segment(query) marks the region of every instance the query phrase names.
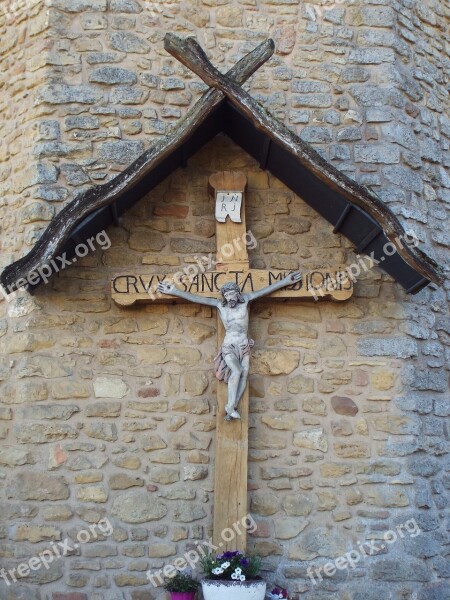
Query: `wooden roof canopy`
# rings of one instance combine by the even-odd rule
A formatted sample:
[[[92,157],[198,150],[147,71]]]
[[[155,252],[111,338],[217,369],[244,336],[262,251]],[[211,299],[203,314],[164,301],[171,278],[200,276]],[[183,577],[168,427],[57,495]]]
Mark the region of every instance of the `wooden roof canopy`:
[[[328,162],[306,142],[302,140],[254,100],[241,86],[274,53],[274,41],[268,39],[243,58],[225,74],[221,74],[208,60],[203,50],[193,38],[183,39],[168,33],[164,41],[165,49],[200,77],[210,87],[180,121],[127,168],[108,183],[95,186],[81,193],[55,216],[39,240],[28,254],[5,268],[0,277],[1,284],[9,293],[17,288],[18,282],[65,252],[68,258],[75,257],[75,247],[112,223],[119,224],[118,218],[141,198],[179,167],[185,167],[188,159],[217,134],[223,132],[299,196],[333,225],[335,233],[340,232],[353,242],[358,253],[366,253],[383,260],[380,266],[410,293],[416,293],[431,282],[439,284],[443,281],[442,271],[433,260],[416,247],[398,244],[398,238],[406,233],[398,219],[373,191],[355,182]],[[389,256],[383,254],[383,247],[389,240],[396,246],[397,252]]]

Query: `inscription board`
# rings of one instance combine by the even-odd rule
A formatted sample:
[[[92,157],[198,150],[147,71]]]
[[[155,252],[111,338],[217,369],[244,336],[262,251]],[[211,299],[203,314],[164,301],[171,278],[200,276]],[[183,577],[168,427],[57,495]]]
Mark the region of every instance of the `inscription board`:
[[[216,204],[215,217],[218,222],[225,223],[228,215],[233,223],[242,223],[241,217],[242,191],[216,191]]]
[[[200,295],[220,298],[220,287],[231,280],[240,286],[243,293],[255,291],[267,286],[288,275],[292,271],[286,270],[272,270],[244,269],[205,272],[194,275],[188,275],[184,273],[178,273],[174,275],[163,274],[125,273],[115,276],[112,281],[112,298],[118,305],[127,306],[137,303],[147,303],[156,302],[163,303],[181,301],[174,296],[157,293],[156,286],[161,281],[169,281],[173,283],[181,290]],[[325,298],[341,301],[345,300],[352,296],[353,290],[353,283],[348,277],[348,273],[344,270],[319,269],[302,273],[302,281],[271,294],[268,298],[273,299],[299,298],[314,300]]]

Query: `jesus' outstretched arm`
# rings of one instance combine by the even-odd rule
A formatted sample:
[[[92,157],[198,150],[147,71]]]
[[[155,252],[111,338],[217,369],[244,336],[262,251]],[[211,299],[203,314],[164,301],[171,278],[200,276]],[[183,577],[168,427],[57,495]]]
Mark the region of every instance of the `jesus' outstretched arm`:
[[[217,307],[219,303],[219,300],[202,296],[192,294],[178,289],[173,283],[164,282],[158,283],[157,287],[157,291],[162,293],[176,296],[190,302],[197,303],[214,307]]]
[[[263,297],[287,286],[292,285],[301,281],[303,275],[298,271],[296,271],[291,273],[282,279],[264,288],[257,291],[248,293],[244,295],[249,303],[259,298]]]

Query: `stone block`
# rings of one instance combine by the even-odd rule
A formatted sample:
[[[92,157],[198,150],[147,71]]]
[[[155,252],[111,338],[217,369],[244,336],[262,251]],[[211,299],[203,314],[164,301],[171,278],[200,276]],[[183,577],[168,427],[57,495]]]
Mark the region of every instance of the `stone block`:
[[[52,595],[52,600],[88,600],[88,598],[87,594],[80,592],[53,592]]]
[[[0,465],[10,467],[21,466],[27,464],[35,464],[33,453],[18,448],[14,446],[7,446],[3,445],[0,449]]]
[[[116,497],[113,502],[112,507],[111,514],[124,522],[133,524],[162,519],[167,513],[167,508],[165,504],[153,497],[151,493],[142,491],[130,491]]]
[[[202,480],[207,478],[209,472],[208,467],[200,466],[189,465],[184,467],[183,472],[183,481],[193,480],[191,481],[198,480]]]
[[[120,32],[114,32],[109,35],[109,39],[112,49],[128,53],[147,54],[148,55],[151,51],[151,47],[147,41],[135,33],[122,31]]]
[[[388,6],[362,6],[361,8],[357,8],[351,13],[350,17],[352,25],[359,26],[363,25],[369,27],[393,27],[396,23],[397,16],[395,10]]]
[[[395,487],[365,486],[365,492],[364,494],[367,504],[382,508],[396,508],[408,506],[410,503],[408,497],[404,491]]]
[[[298,494],[288,494],[284,499],[282,503],[283,508],[288,516],[293,517],[305,517],[309,515],[313,509],[313,504],[312,500],[308,497],[304,495]]]
[[[410,558],[406,561],[395,558],[387,558],[372,563],[370,569],[371,577],[376,580],[381,580],[391,582],[399,582],[403,581],[412,582],[428,582],[431,578],[431,573],[425,562]]]
[[[179,522],[185,523],[189,523],[194,521],[199,520],[207,516],[206,511],[201,506],[193,505],[185,503],[177,508],[174,513],[174,521]]]
[[[208,386],[208,378],[205,372],[201,371],[188,371],[184,376],[184,392],[194,396],[200,396],[204,393]]]
[[[417,138],[412,128],[402,124],[393,122],[391,123],[382,125],[381,129],[382,129],[383,136],[386,140],[397,144],[414,152],[417,152],[418,146]],[[380,116],[381,109],[378,109],[378,111],[375,115],[369,114],[373,120],[378,117],[379,121],[383,116],[384,110]],[[372,114],[377,109],[371,109]]]
[[[68,425],[59,424],[23,423],[21,425],[17,425],[14,429],[17,442],[21,444],[40,444],[53,442],[69,438],[75,438],[79,436],[79,431]]]
[[[51,405],[41,405],[29,407],[25,409],[22,409],[22,418],[29,419],[44,420],[46,419],[51,420],[56,419],[63,420],[67,420],[80,411],[79,407],[75,405],[67,405],[53,404]]]
[[[29,541],[27,542],[35,543],[48,540],[55,541],[61,540],[61,531],[52,526],[44,525],[37,525],[30,523],[21,523],[19,524],[14,524],[9,528],[8,535],[9,539],[18,542]]]
[[[177,399],[172,406],[172,410],[175,411],[185,412],[187,413],[199,415],[204,414],[208,414],[210,411],[208,400],[205,398],[196,398],[192,399],[188,398],[186,399]]]
[[[74,129],[89,130],[99,129],[100,123],[98,117],[91,116],[85,115],[79,116],[70,116],[65,118],[64,125],[65,131],[69,131]]]
[[[177,482],[180,478],[180,473],[178,469],[170,469],[166,467],[150,467],[149,472],[149,479],[154,482],[165,485]]]
[[[395,53],[393,49],[381,47],[359,47],[351,50],[349,56],[349,62],[351,62],[365,65],[370,64],[378,65],[386,62],[391,63],[395,63]]]
[[[414,411],[420,414],[426,414],[431,412],[433,408],[433,399],[426,394],[422,394],[415,392],[411,392],[403,396],[396,398],[396,405],[402,410],[410,411]]]
[[[316,493],[318,501],[317,506],[317,511],[330,511],[335,509],[337,505],[337,500],[335,495],[331,491],[327,490],[317,491]]]
[[[286,540],[292,539],[296,537],[307,527],[310,522],[306,518],[290,517],[292,518],[287,517],[279,520],[275,520],[274,524],[275,530],[275,536],[277,539]]]
[[[156,544],[154,543],[149,546],[148,554],[150,558],[166,558],[170,556],[174,556],[177,552],[176,544],[170,543]]]
[[[85,415],[88,417],[101,417],[105,418],[116,417],[120,416],[121,407],[121,403],[112,401],[113,402],[92,402],[87,405],[85,409]]]
[[[262,375],[271,375],[288,374],[298,367],[300,355],[298,351],[280,350],[275,351],[267,350],[258,350],[252,353],[252,368],[253,372]]]
[[[99,150],[99,158],[104,161],[115,164],[124,165],[129,165],[144,152],[144,145],[142,141],[131,141],[119,140],[121,141],[107,142],[100,145]]]
[[[373,426],[376,430],[385,432],[396,435],[397,434],[407,434],[416,435],[420,433],[420,423],[407,416],[399,416],[390,414],[392,415],[386,415],[374,417],[373,422]]]
[[[89,422],[85,424],[83,429],[86,435],[92,438],[96,439],[100,439],[106,441],[116,441],[118,437],[117,428],[115,424],[106,423],[100,422]]]
[[[331,421],[331,428],[333,435],[339,437],[352,435],[353,431],[351,424],[347,421],[343,419]]]
[[[94,104],[102,98],[103,92],[92,86],[86,85],[69,85],[61,83],[53,83],[42,87],[39,91],[37,101],[38,103],[59,104],[75,103],[84,104]]]
[[[328,449],[328,441],[326,437],[322,428],[316,428],[294,433],[294,438],[293,442],[294,446],[311,449],[318,450],[322,452],[326,453]]]
[[[268,492],[260,491],[256,491],[251,494],[250,505],[250,510],[254,513],[264,516],[268,516],[276,513],[279,509],[280,505],[278,497],[274,494]]]
[[[95,397],[100,398],[123,398],[127,394],[129,390],[127,385],[122,379],[114,377],[97,377],[94,381],[94,389]]]
[[[320,398],[311,397],[313,398],[307,398],[302,401],[302,410],[309,413],[319,416],[326,416],[328,411],[327,412],[327,407],[325,402]]]
[[[123,572],[124,573],[119,573],[113,576],[115,584],[119,587],[132,586],[144,586],[149,584],[147,576],[138,574]]]
[[[310,378],[306,377],[302,375],[298,375],[289,379],[287,387],[288,392],[295,394],[300,394],[309,393],[314,391],[314,380]]]
[[[313,471],[307,467],[261,467],[261,478],[265,480],[269,479],[282,478],[289,478],[296,479],[300,477],[306,477],[312,475]]]
[[[50,221],[53,217],[55,213],[54,207],[43,204],[38,202],[34,202],[29,204],[21,211],[20,218],[21,223],[26,224],[42,221]]]
[[[63,477],[48,475],[44,473],[34,472],[21,472],[15,478],[12,486],[8,491],[8,498],[16,498],[20,500],[36,500],[40,501],[45,500],[55,501],[56,500],[67,500],[69,497],[69,488],[66,481]]]
[[[82,185],[86,183],[90,182],[90,178],[88,174],[79,166],[75,164],[65,164],[61,166],[61,172],[64,176],[66,180],[69,185],[78,186]]]
[[[142,13],[142,8],[137,0],[110,0],[110,11],[114,13]]]
[[[348,66],[342,71],[341,78],[344,83],[364,83],[370,79],[370,72],[367,68],[359,66]]]
[[[93,13],[84,13],[81,17],[81,27],[85,30],[102,30],[107,28],[108,22],[105,15],[101,15]]]
[[[296,428],[296,424],[294,420],[293,420],[291,416],[285,415],[287,416],[264,416],[261,418],[261,422],[268,426],[270,429],[283,430],[287,431],[292,430]]]
[[[86,502],[103,503],[107,501],[108,496],[107,492],[103,486],[99,485],[94,485],[88,486],[81,487],[77,489],[76,494],[77,500],[82,502]]]
[[[407,465],[407,469],[409,473],[416,476],[425,477],[429,477],[435,474],[440,471],[442,467],[437,459],[431,456],[423,455],[415,455],[408,458]]]
[[[307,107],[312,108],[328,108],[332,106],[332,98],[331,94],[325,93],[309,93],[305,94],[292,94],[291,99],[291,103],[293,108]]]
[[[98,12],[106,11],[107,7],[107,0],[50,0],[49,6],[65,12],[73,13],[89,11]]]
[[[342,142],[357,141],[362,139],[362,132],[360,128],[356,127],[345,127],[338,130],[336,137],[337,141]]]
[[[322,477],[328,478],[332,478],[341,477],[351,472],[352,468],[351,466],[343,463],[326,463],[320,465],[320,473]]]
[[[358,413],[359,409],[355,402],[351,399],[347,397],[337,396],[333,396],[331,400],[331,405],[335,413],[341,415],[350,416],[354,416]]]
[[[310,529],[303,534],[300,542],[296,544],[291,545],[289,551],[289,559],[294,560],[311,560],[318,557],[324,557],[331,558],[341,556],[345,554],[345,539],[336,532],[330,531],[326,526],[314,529]]]
[[[400,187],[405,190],[418,193],[422,193],[423,183],[419,174],[404,166],[400,165],[388,166],[383,168],[383,174],[388,181]]]
[[[242,7],[238,6],[228,5],[218,7],[217,12],[217,23],[222,26],[235,28],[236,27],[241,27],[243,23],[243,17],[244,11]]]
[[[370,458],[370,449],[366,442],[340,442],[334,444],[334,448],[337,456],[341,458]]]
[[[71,519],[73,515],[73,511],[69,505],[56,505],[45,507],[42,511],[42,515],[45,521],[67,521]]]
[[[358,341],[358,351],[363,356],[389,356],[397,358],[409,358],[418,355],[418,349],[416,341],[406,337],[378,337],[380,338],[370,337]]]
[[[367,144],[365,145],[355,145],[354,152],[355,162],[382,164],[400,163],[400,150],[392,145],[382,144]]]
[[[155,596],[150,591],[146,590],[138,590],[134,589],[136,590],[130,590],[130,596],[131,600],[155,600]]]
[[[142,449],[147,452],[159,449],[163,449],[167,447],[166,442],[157,434],[146,434],[141,438],[142,444]]]
[[[307,126],[302,129],[300,135],[301,139],[307,142],[320,144],[329,143],[332,141],[332,133],[330,129],[323,127]]]
[[[111,476],[108,481],[109,488],[113,490],[119,490],[128,489],[132,487],[143,487],[144,483],[143,479],[139,477],[131,476],[125,473],[118,473]]]

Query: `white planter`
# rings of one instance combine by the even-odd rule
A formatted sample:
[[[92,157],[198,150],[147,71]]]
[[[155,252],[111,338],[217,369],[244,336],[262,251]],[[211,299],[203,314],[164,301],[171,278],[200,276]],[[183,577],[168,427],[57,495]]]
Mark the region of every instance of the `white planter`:
[[[204,600],[264,600],[266,591],[266,583],[260,580],[240,582],[235,581],[215,580],[208,579],[201,581]]]

